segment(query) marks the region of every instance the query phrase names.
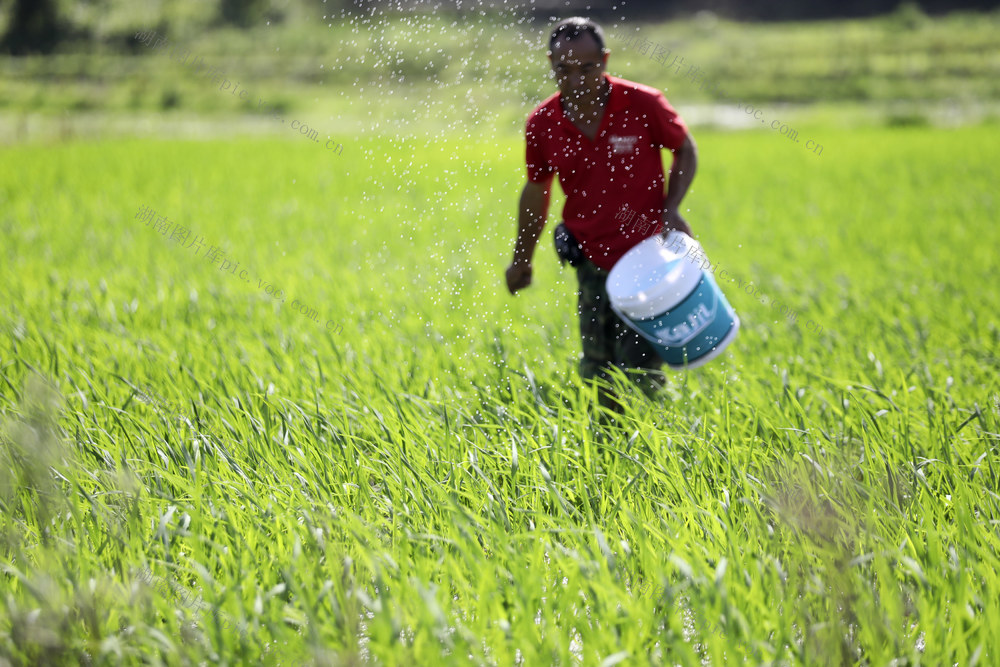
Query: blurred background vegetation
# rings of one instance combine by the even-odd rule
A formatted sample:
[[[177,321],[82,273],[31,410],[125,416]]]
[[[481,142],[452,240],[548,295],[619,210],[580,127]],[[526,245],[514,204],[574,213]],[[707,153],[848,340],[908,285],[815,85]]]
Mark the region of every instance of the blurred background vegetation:
[[[596,3],[590,12],[571,5],[556,13],[542,2],[524,4],[470,2],[385,4],[346,0],[241,0],[134,2],[119,0],[21,0],[0,2],[0,142],[111,135],[202,136],[284,131],[266,114],[266,107],[294,114],[323,133],[436,134],[447,131],[521,133],[526,112],[554,91],[544,54],[548,28],[556,18],[587,12],[605,26],[613,73],[661,88],[692,126],[750,126],[731,102],[738,98],[797,128],[868,125],[957,125],[995,121],[1000,114],[1000,14],[995,2],[948,3],[968,9],[941,14],[943,2],[905,3],[894,8],[879,3],[815,3],[696,3],[653,4],[644,2]],[[624,43],[625,34],[635,34],[672,50],[698,66],[726,97],[721,100]],[[154,30],[193,59],[199,57],[251,94],[244,100],[224,92],[167,52],[138,42],[136,34]],[[869,19],[874,7],[892,11]],[[756,19],[791,19],[776,23]]]

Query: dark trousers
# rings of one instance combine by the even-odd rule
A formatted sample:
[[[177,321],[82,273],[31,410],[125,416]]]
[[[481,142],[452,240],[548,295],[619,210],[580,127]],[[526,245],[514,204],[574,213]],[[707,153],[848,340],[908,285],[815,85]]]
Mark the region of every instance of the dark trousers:
[[[636,385],[647,395],[653,395],[665,382],[665,376],[660,370],[663,362],[651,344],[624,323],[611,309],[605,285],[609,272],[598,267],[585,258],[576,268],[579,285],[578,298],[578,312],[583,352],[579,367],[580,375],[584,380],[609,378],[608,371],[615,366],[626,372]]]

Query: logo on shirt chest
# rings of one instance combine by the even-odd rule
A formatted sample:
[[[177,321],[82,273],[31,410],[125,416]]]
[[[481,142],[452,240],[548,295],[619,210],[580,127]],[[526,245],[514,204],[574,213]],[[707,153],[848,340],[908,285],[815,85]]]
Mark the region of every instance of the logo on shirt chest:
[[[632,153],[638,140],[638,136],[622,136],[610,135],[609,140],[612,147],[612,154],[625,154]]]

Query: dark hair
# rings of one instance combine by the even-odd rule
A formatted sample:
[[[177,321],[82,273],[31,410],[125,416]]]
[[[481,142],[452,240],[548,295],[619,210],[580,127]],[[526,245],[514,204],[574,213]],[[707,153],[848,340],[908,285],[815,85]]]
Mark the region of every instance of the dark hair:
[[[605,52],[605,43],[601,27],[590,19],[582,17],[571,17],[561,21],[554,26],[551,33],[549,43],[549,51],[551,52],[556,41],[561,38],[572,40],[577,38],[584,34],[588,33],[592,35],[596,42],[601,52]]]

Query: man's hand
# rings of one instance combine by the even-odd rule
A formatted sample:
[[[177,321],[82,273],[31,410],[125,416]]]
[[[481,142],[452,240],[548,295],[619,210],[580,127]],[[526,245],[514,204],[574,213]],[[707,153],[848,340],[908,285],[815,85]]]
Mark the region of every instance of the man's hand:
[[[532,270],[530,263],[522,263],[514,262],[506,269],[506,281],[508,289],[512,295],[519,290],[527,287],[531,284]]]
[[[531,259],[539,237],[545,224],[552,177],[543,183],[527,182],[522,192],[518,209],[518,235],[515,244],[512,262],[506,271],[506,285],[511,294],[530,285],[532,276]]]

